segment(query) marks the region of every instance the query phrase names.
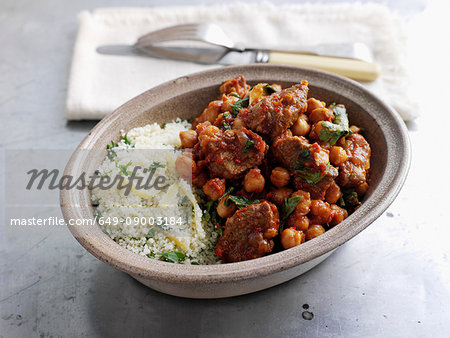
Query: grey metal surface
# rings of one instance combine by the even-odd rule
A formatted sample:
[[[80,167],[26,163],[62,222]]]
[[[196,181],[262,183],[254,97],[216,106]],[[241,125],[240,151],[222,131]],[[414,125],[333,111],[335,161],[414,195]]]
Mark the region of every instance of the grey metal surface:
[[[317,337],[338,336],[447,337],[449,332],[450,276],[448,210],[448,183],[444,169],[449,163],[446,146],[448,138],[442,126],[448,112],[445,106],[450,88],[445,73],[449,52],[441,42],[437,29],[443,22],[436,10],[436,20],[424,21],[413,31],[425,33],[414,37],[412,66],[421,116],[417,121],[408,125],[413,147],[413,163],[405,187],[389,210],[366,230],[340,248],[326,261],[302,276],[280,286],[251,295],[219,300],[193,300],[177,298],[158,293],[141,285],[132,278],[100,262],[87,253],[65,229],[15,236],[4,232],[4,214],[0,216],[0,337],[80,337],[196,336],[201,337],[226,336],[258,337],[294,336]],[[63,115],[71,53],[76,31],[76,13],[83,9],[114,5],[143,6],[149,3],[145,1],[108,1],[104,0],[68,2],[11,0],[0,2],[0,147],[0,181],[4,183],[4,149],[52,148],[73,149],[96,122],[65,122]],[[423,8],[423,2],[392,2],[387,3],[409,18]],[[53,202],[36,214],[60,215],[59,208]],[[432,63],[423,63],[430,50],[434,50]],[[5,201],[2,184],[1,205]],[[168,4],[158,0],[153,5]]]

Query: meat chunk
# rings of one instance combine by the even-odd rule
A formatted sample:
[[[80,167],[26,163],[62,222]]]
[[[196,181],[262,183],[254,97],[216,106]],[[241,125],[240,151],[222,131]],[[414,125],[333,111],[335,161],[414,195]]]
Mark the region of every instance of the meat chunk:
[[[263,160],[268,147],[259,135],[243,128],[237,130],[233,129],[224,131],[214,126],[208,126],[200,132],[198,137],[199,141],[194,149],[196,156],[200,159],[199,166],[207,165],[211,177],[220,177],[229,179],[240,177],[249,169],[259,165]]]
[[[343,142],[343,147],[347,154],[347,160],[342,163],[339,167],[339,175],[337,179],[338,184],[345,188],[356,187],[366,182],[367,174],[370,167],[370,160],[371,150],[369,144],[361,134],[354,134]]]
[[[309,183],[303,178],[300,176],[294,176],[293,180],[293,184],[297,190],[298,189],[303,190],[310,193],[312,199],[316,199],[320,200],[324,199],[327,191],[334,182],[334,178],[336,178],[338,174],[337,168],[330,166],[317,183],[313,184]]]
[[[323,199],[327,190],[333,182],[334,178],[338,175],[337,169],[329,164],[329,151],[322,147],[317,143],[310,144],[306,138],[295,136],[286,136],[282,135],[274,140],[272,147],[272,151],[276,159],[286,168],[291,171],[295,172],[293,183],[296,188],[310,193],[312,198],[317,199]]]
[[[298,118],[299,114],[304,113],[308,107],[306,102],[308,90],[307,82],[302,81],[302,83],[272,94],[264,98],[255,104],[248,115],[246,121],[248,128],[262,134],[268,135],[273,138],[281,134],[286,130],[291,127]]]
[[[292,171],[298,169],[300,165],[321,170],[324,171],[329,163],[329,151],[322,147],[316,143],[310,144],[306,138],[295,136],[288,136],[284,137],[278,138],[273,142],[272,149],[275,158],[287,169]]]
[[[279,138],[274,141],[272,145],[272,151],[275,158],[287,169],[291,171],[295,170],[297,167],[297,162],[300,160],[304,160],[310,155],[309,150],[310,145],[307,139],[303,137],[293,136],[286,136],[288,137]]]
[[[251,205],[238,211],[227,220],[223,236],[220,238],[216,248],[216,254],[225,262],[237,262],[261,257],[273,250],[274,244],[272,238],[278,234],[279,222],[279,214],[275,205],[264,200],[263,202]]]
[[[240,96],[239,97],[243,98],[248,95],[250,87],[246,82],[246,81],[242,74],[241,74],[236,77],[232,79],[226,81],[222,84],[220,88],[220,92],[227,95],[233,93],[234,93]]]

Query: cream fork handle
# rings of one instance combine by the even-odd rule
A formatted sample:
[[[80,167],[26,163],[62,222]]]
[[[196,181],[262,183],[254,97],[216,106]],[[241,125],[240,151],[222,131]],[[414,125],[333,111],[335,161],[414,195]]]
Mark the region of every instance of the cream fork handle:
[[[311,55],[291,53],[275,52],[270,52],[268,63],[275,64],[285,64],[315,68],[339,74],[358,81],[373,81],[377,79],[380,74],[380,69],[379,65],[375,63],[352,59],[334,57]]]

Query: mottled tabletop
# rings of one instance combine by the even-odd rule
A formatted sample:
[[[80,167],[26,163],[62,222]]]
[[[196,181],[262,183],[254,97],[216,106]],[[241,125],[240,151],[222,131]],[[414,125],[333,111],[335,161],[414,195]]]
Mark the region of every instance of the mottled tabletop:
[[[419,118],[407,124],[413,149],[412,166],[403,189],[396,200],[383,215],[368,228],[341,247],[323,263],[301,276],[281,285],[253,294],[220,300],[195,300],[172,297],[149,289],[125,274],[99,261],[84,250],[66,229],[33,231],[26,234],[17,234],[6,231],[6,211],[1,209],[0,246],[0,337],[72,337],[85,336],[136,337],[143,336],[166,337],[178,336],[197,337],[231,336],[254,337],[303,336],[307,337],[350,336],[408,337],[419,336],[448,337],[450,329],[450,278],[448,200],[447,192],[450,187],[445,173],[448,163],[448,124],[449,61],[448,37],[449,25],[444,3],[417,1],[382,1],[400,13],[407,23],[412,86],[418,100]],[[182,1],[114,1],[101,0],[63,1],[1,0],[0,5],[0,179],[2,185],[1,206],[6,202],[5,185],[8,178],[5,172],[5,154],[12,149],[74,149],[97,121],[66,122],[63,116],[72,51],[77,28],[76,14],[81,10],[109,6],[136,6],[186,4]],[[56,201],[36,213],[61,215]],[[192,1],[199,4],[208,2]]]

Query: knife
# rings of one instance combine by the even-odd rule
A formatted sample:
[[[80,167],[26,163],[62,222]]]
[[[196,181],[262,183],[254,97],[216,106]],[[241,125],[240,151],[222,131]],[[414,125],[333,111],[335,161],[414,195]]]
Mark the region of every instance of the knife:
[[[96,51],[101,54],[114,55],[129,55],[148,56],[157,58],[187,61],[205,64],[233,65],[259,63],[284,64],[316,68],[332,72],[360,81],[375,81],[380,74],[380,68],[378,64],[371,61],[370,52],[366,46],[358,43],[338,44],[325,44],[306,47],[300,51],[287,49],[277,50],[250,48],[203,48],[196,46],[159,46],[138,42],[133,45],[106,45],[97,47]],[[331,56],[329,50],[333,51]]]

